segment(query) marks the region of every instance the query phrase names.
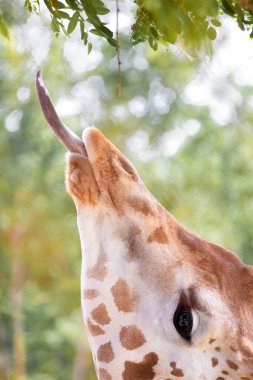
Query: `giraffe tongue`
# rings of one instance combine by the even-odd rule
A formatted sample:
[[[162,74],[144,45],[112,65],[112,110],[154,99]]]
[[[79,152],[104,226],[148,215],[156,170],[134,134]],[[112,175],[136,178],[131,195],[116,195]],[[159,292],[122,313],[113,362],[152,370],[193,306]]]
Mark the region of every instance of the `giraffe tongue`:
[[[60,141],[70,152],[74,153],[78,153],[87,156],[86,148],[82,140],[64,125],[60,120],[51,101],[49,94],[45,85],[42,78],[42,70],[38,70],[36,77],[36,87],[41,107],[46,120],[56,136]]]

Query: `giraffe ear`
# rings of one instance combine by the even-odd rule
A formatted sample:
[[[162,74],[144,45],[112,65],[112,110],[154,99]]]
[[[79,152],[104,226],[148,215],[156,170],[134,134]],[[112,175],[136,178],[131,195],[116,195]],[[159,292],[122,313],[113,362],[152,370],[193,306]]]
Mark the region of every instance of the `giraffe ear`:
[[[99,188],[94,175],[91,164],[87,158],[80,154],[74,153],[67,153],[66,184],[67,190],[72,197],[82,203],[94,206],[96,205],[99,197]]]
[[[132,164],[119,152],[116,159],[115,158],[112,162],[115,169],[120,172],[126,174],[134,180],[136,180],[138,179],[138,175],[136,170]]]

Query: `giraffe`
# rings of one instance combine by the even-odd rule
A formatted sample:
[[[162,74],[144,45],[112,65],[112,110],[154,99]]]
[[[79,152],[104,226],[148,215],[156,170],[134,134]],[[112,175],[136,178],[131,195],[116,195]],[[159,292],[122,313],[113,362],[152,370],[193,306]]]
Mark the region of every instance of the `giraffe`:
[[[37,91],[44,115],[57,136],[69,151],[67,155],[66,188],[73,199],[77,210],[77,222],[80,236],[82,253],[81,280],[81,301],[83,317],[87,330],[98,380],[171,380],[181,378],[185,380],[218,380],[233,379],[248,380],[253,379],[253,268],[244,264],[236,255],[191,233],[170,214],[153,196],[146,188],[134,167],[109,140],[96,128],[87,128],[80,139],[61,123],[55,111],[39,70],[36,80]]]

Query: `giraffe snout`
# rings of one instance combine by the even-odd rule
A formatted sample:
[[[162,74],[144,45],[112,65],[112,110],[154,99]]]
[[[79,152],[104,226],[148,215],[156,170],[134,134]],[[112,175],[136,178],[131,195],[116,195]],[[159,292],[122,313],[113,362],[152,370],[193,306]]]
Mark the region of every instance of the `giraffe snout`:
[[[135,168],[113,144],[108,140],[104,136],[97,128],[88,128],[84,130],[82,138],[87,151],[88,159],[92,167],[95,178],[100,190],[106,197],[108,199],[114,203],[123,203],[124,193],[126,196],[126,189],[131,192],[137,182],[139,185],[139,177]]]

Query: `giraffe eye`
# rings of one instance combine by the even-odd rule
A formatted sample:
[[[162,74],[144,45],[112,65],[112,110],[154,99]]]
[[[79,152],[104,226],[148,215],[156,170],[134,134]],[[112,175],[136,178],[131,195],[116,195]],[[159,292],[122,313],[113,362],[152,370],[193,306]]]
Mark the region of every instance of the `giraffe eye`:
[[[187,341],[191,340],[192,333],[196,330],[198,323],[198,317],[196,313],[188,306],[178,306],[177,310],[176,310],[173,318],[173,322],[176,329],[179,335]]]

